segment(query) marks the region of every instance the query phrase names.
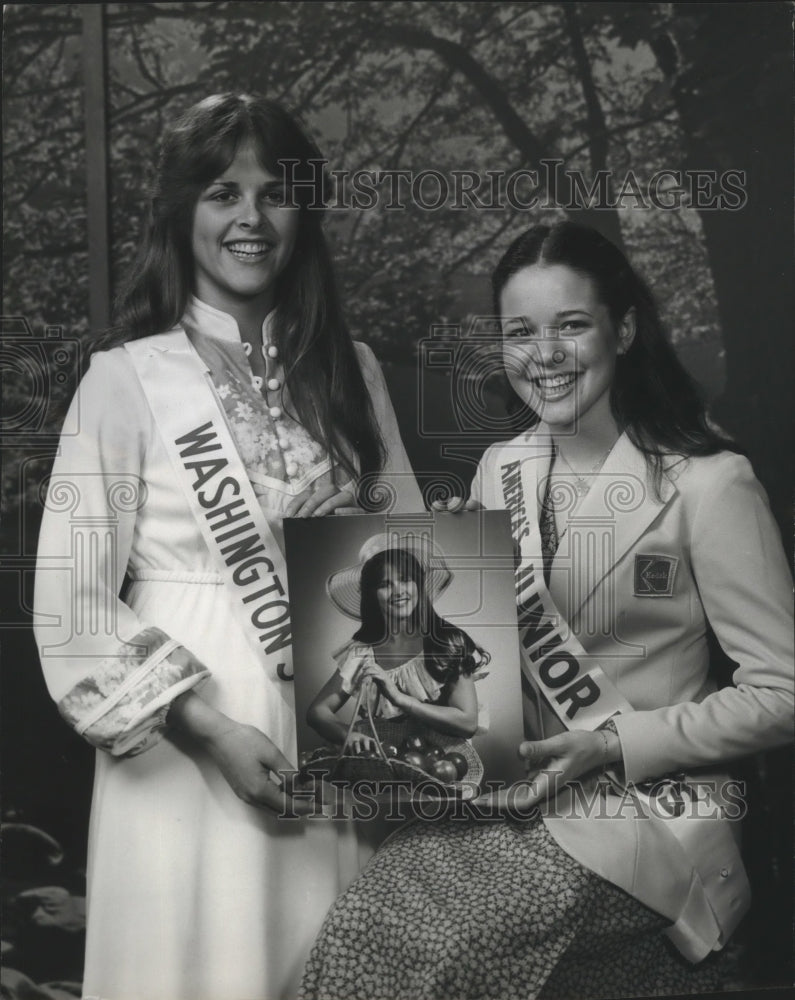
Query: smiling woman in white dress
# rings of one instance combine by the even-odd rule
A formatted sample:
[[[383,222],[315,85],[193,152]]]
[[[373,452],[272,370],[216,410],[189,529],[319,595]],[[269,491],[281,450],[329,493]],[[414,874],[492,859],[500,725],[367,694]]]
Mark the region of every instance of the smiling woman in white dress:
[[[293,117],[273,102],[247,96],[217,94],[192,107],[164,136],[141,250],[118,306],[114,329],[95,354],[70,409],[46,499],[39,546],[35,601],[37,638],[48,687],[66,721],[98,748],[89,842],[87,947],[84,994],[109,1000],[272,1000],[293,995],[307,948],[327,907],[358,869],[356,838],[348,824],[300,817],[313,809],[279,774],[296,766],[289,613],[281,534],[283,516],[319,516],[355,508],[368,481],[404,510],[422,507],[378,365],[367,347],[353,343],[342,318],[321,226],[323,183],[319,152]]]

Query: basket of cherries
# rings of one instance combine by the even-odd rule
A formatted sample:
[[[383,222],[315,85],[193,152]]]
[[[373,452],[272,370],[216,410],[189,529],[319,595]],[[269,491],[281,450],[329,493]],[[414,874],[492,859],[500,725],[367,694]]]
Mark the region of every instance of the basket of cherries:
[[[483,775],[483,766],[479,756],[469,741],[429,729],[405,718],[379,719],[368,718],[353,723],[341,749],[324,746],[302,753],[298,764],[303,777],[322,777],[335,782],[351,783],[359,780],[377,783],[405,782],[422,794],[453,795],[468,799],[477,795]],[[352,743],[350,737],[354,731],[371,737],[369,744]]]

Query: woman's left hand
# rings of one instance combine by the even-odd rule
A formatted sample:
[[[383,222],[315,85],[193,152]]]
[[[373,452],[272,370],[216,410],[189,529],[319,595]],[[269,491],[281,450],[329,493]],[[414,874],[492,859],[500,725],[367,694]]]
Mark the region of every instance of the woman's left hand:
[[[393,705],[402,710],[404,707],[408,696],[403,693],[389,676],[389,673],[377,664],[369,664],[362,669],[361,676],[362,680],[369,678],[376,682],[384,695]]]
[[[446,499],[432,500],[431,507],[432,512],[447,513],[472,512],[485,509],[483,504],[479,500],[469,499],[455,495]]]
[[[284,513],[284,517],[317,517],[331,514],[342,515],[363,513],[361,509],[357,506],[355,497],[352,491],[348,489],[340,490],[335,484],[327,484],[314,490],[308,489],[297,496],[288,506]]]
[[[525,762],[527,780],[516,783],[508,788],[476,798],[474,804],[494,806],[501,810],[515,810],[522,813],[541,803],[553,798],[562,787],[620,758],[620,749],[617,755],[605,754],[605,738],[602,733],[582,730],[561,733],[544,740],[523,742],[519,748],[519,755]]]

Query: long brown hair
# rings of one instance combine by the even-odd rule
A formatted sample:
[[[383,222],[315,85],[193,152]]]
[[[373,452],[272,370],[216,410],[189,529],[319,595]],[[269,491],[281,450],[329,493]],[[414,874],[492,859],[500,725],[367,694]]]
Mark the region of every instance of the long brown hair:
[[[376,646],[387,638],[387,625],[378,601],[377,592],[386,571],[391,569],[400,579],[414,582],[418,592],[418,602],[408,627],[416,630],[422,635],[425,664],[431,674],[440,682],[453,683],[461,674],[467,677],[490,662],[490,654],[481,647],[464,631],[440,616],[436,611],[428,594],[424,569],[414,555],[402,548],[390,548],[377,553],[362,566],[360,589],[360,614],[361,626],[353,636],[355,641]]]
[[[666,457],[670,455],[693,456],[713,454],[724,449],[740,451],[735,444],[717,433],[708,423],[703,403],[693,381],[678,359],[665,334],[653,296],[645,283],[633,269],[620,249],[595,229],[572,222],[562,222],[552,226],[540,225],[529,228],[511,244],[495,268],[492,279],[494,313],[499,316],[501,294],[509,279],[524,268],[537,264],[564,265],[591,279],[613,323],[617,326],[631,308],[635,310],[636,330],[634,338],[627,351],[617,357],[615,377],[610,392],[611,409],[618,425],[645,455],[655,484],[659,487]]]
[[[228,168],[240,146],[251,141],[264,168],[279,177],[283,168],[291,182],[286,193],[299,208],[298,232],[293,252],[276,285],[273,337],[284,363],[285,384],[300,422],[351,475],[380,471],[384,461],[384,447],[353,343],[342,313],[330,256],[322,228],[325,187],[324,159],[297,119],[278,103],[251,95],[221,94],[204,99],[187,110],[163,135],[143,236],[134,265],[116,303],[113,326],[96,346],[101,350],[144,336],[165,332],[180,321],[193,287],[194,268],[191,244],[193,216],[200,193]]]

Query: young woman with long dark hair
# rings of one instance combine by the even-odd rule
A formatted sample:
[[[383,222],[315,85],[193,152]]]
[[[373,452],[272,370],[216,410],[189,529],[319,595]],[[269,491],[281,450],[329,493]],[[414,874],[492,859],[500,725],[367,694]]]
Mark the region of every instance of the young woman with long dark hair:
[[[508,509],[518,554],[517,591],[527,741],[518,749],[527,762],[528,780],[477,803],[491,812],[491,821],[415,823],[390,838],[330,913],[307,968],[302,997],[359,1000],[528,1000],[532,998],[686,994],[723,988],[721,963],[709,953],[723,948],[748,906],[749,888],[735,836],[744,805],[726,770],[732,759],[792,741],[793,696],[791,576],[765,496],[746,459],[710,426],[691,383],[665,339],[651,296],[620,250],[591,228],[565,223],[531,228],[511,245],[493,273],[494,304],[501,323],[503,364],[518,405],[530,415],[526,432],[488,449],[480,461],[467,504],[455,498],[445,508]],[[709,631],[735,663],[734,684],[719,688],[709,664]]]
[[[385,546],[385,536],[373,536],[362,548],[364,554],[360,565],[339,572],[330,579],[328,589],[334,603],[347,615],[358,615],[361,624],[351,640],[334,655],[338,667],[308,708],[307,720],[320,735],[334,743],[343,743],[348,727],[334,716],[368,677],[375,682],[373,715],[380,718],[409,718],[433,730],[468,739],[478,730],[478,707],[473,674],[491,659],[464,631],[439,616],[431,602],[448,584],[452,576],[442,559],[408,543]],[[367,747],[372,741],[364,733],[351,733],[351,744]]]
[[[84,994],[118,1000],[230,1000],[292,997],[314,924],[358,866],[351,826],[301,819],[313,806],[295,795],[287,774],[296,768],[290,618],[281,529],[283,516],[315,516],[355,509],[362,479],[378,480],[404,509],[422,506],[379,368],[369,348],[353,344],[341,314],[322,228],[323,177],[319,152],[295,118],[277,104],[254,96],[226,94],[207,98],[188,110],[164,135],[139,255],[121,294],[113,328],[99,345],[72,405],[45,504],[36,581],[37,636],[49,689],[66,721],[98,748],[88,865],[88,926]]]

